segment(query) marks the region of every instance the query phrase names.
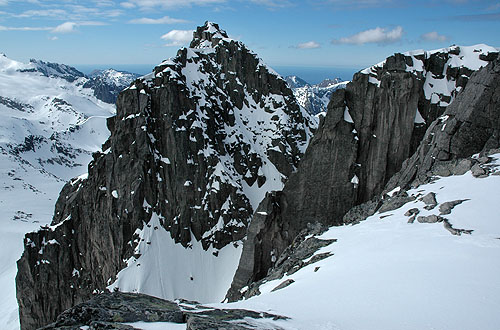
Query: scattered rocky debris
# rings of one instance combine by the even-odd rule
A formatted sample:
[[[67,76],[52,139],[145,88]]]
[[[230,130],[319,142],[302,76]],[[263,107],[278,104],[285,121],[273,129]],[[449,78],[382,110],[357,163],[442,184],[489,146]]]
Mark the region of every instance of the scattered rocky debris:
[[[421,211],[417,208],[412,208],[408,210],[405,214],[405,216],[407,216],[418,215],[420,212]]]
[[[430,215],[428,216],[421,216],[417,217],[417,221],[420,223],[433,223],[442,222],[446,219],[436,215]]]
[[[295,282],[293,279],[287,279],[271,290],[271,292],[273,292],[279,290],[288,286]]]
[[[407,203],[412,201],[415,200],[415,196],[408,196],[408,194],[404,191],[397,192],[399,193],[388,198],[384,199],[382,205],[378,211],[380,213],[382,213],[394,210],[399,208]]]
[[[434,209],[437,205],[438,204],[436,198],[436,196],[434,192],[431,192],[429,193],[420,199],[422,201],[427,205],[424,207],[426,210],[430,210]]]
[[[458,229],[452,227],[452,226],[446,218],[443,222],[444,226],[445,229],[449,231],[452,235],[456,235],[459,236],[462,234],[468,234],[470,235],[473,231],[474,230]]]
[[[450,214],[453,208],[458,205],[469,199],[464,199],[462,200],[456,200],[442,203],[439,207],[440,215],[445,215]]]
[[[32,219],[33,215],[32,213],[28,213],[23,211],[17,211],[14,216],[12,220],[16,221],[18,220],[26,222]]]

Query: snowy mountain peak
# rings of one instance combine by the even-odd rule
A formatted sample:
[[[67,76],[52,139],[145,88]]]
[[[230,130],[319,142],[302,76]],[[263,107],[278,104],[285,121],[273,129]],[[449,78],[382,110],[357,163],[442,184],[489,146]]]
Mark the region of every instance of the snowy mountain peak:
[[[285,79],[288,84],[292,89],[298,103],[311,114],[316,115],[327,112],[327,106],[330,101],[330,97],[335,90],[345,88],[348,82],[349,81],[343,81],[339,78],[329,79],[324,79],[320,84],[311,85],[304,80],[297,76],[287,76]]]
[[[75,68],[64,64],[46,62],[39,60],[34,59],[30,59],[29,68],[19,70],[22,72],[38,72],[47,77],[58,77],[66,80],[72,82],[80,78],[85,77],[85,75],[81,72]]]
[[[89,77],[94,78],[99,77],[107,83],[122,87],[126,87],[137,78],[140,76],[138,74],[125,71],[121,71],[112,68],[104,70],[96,70],[91,73]]]
[[[336,85],[342,82],[343,80],[339,78],[336,78],[332,79],[325,79],[317,85],[318,87],[322,88],[326,88],[330,87],[334,85]]]
[[[207,21],[203,26],[198,27],[196,31],[193,34],[193,40],[191,41],[190,48],[212,48],[216,46],[221,40],[231,41],[227,34],[224,30],[220,29],[219,25],[215,23]]]
[[[285,76],[285,80],[292,89],[297,88],[308,86],[310,85],[310,84],[301,78],[295,75]]]

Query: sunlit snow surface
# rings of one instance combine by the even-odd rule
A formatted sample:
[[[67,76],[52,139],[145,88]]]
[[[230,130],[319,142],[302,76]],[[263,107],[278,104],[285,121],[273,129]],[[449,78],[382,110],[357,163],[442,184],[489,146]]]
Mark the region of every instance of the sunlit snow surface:
[[[142,230],[138,230],[140,242],[134,252],[141,255],[138,259],[131,257],[127,263],[128,267],[122,270],[118,275],[117,281],[110,286],[110,290],[117,288],[121,291],[130,292],[139,292],[171,300],[179,298],[191,300],[195,299],[200,302],[214,302],[223,300],[227,290],[230,286],[234,273],[237,268],[242,246],[240,241],[226,246],[220,250],[209,248],[206,252],[200,243],[193,236],[190,247],[185,248],[180,244],[176,244],[169,234],[160,223],[158,215],[154,214],[151,219]]]
[[[474,178],[469,171],[466,175],[441,178],[433,183],[424,185],[407,193],[414,195],[435,192],[438,203],[460,199],[470,199],[453,208],[451,215],[444,215],[455,228],[472,229],[472,235],[452,236],[441,224],[407,223],[409,218],[403,214],[410,208],[420,208],[420,215],[439,214],[439,206],[429,211],[424,209],[425,204],[420,201],[411,202],[396,210],[374,215],[357,225],[333,227],[320,237],[329,239],[334,238],[339,240],[316,253],[333,252],[333,256],[308,266],[290,276],[264,284],[260,289],[262,294],[242,302],[217,305],[226,308],[244,308],[270,312],[292,317],[287,321],[276,321],[278,325],[286,329],[311,329],[372,330],[436,329],[445,330],[498,329],[500,322],[500,216],[498,204],[500,200],[500,175],[494,175],[484,178]],[[296,281],[289,286],[274,292],[269,292],[288,277]],[[495,164],[500,165],[499,153]]]
[[[15,288],[16,262],[23,252],[23,238],[25,233],[36,230],[42,225],[50,223],[58,194],[66,181],[87,171],[87,165],[91,158],[91,152],[98,150],[109,135],[106,125],[106,118],[113,114],[114,106],[101,102],[94,97],[92,90],[82,88],[83,81],[77,80],[71,83],[61,78],[43,76],[38,72],[19,72],[15,70],[33,69],[34,63],[23,64],[0,55],[0,246],[0,284],[2,288],[0,299],[0,329],[19,329],[19,323]],[[26,144],[25,138],[36,137],[34,145]],[[25,146],[24,150],[15,154],[14,149]],[[65,153],[59,152],[56,147],[61,148]]]

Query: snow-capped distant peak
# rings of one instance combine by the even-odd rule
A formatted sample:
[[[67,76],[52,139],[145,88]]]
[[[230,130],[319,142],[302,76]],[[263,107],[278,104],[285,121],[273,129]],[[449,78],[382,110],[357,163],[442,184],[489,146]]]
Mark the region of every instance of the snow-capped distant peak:
[[[34,59],[30,59],[29,68],[20,71],[25,70],[29,72],[38,72],[45,76],[50,77],[57,77],[62,78],[70,82],[74,81],[85,76],[82,72],[78,71],[76,68],[63,64],[56,63],[46,62],[39,60]]]
[[[122,88],[126,87],[133,81],[140,76],[138,74],[132,73],[125,71],[121,71],[112,68],[104,70],[95,70],[88,76],[92,79],[99,79],[108,84],[117,86]]]
[[[292,76],[287,76],[286,75],[285,80],[292,89],[297,88],[303,87],[305,86],[309,86],[310,84],[301,78],[295,75],[290,75]]]
[[[288,84],[292,89],[295,97],[298,103],[311,114],[316,115],[320,113],[325,113],[332,94],[335,90],[343,88],[347,85],[348,81],[343,81],[339,78],[329,79],[324,79],[321,83],[313,85],[309,84],[298,76],[287,76],[285,79]]]

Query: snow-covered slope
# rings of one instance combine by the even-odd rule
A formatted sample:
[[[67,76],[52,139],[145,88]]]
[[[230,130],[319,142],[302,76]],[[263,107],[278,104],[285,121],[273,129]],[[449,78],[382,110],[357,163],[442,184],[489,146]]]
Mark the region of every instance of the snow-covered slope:
[[[106,118],[114,113],[114,106],[100,101],[93,97],[92,90],[82,88],[81,84],[86,78],[71,67],[32,60],[26,64],[9,59],[4,55],[0,55],[0,207],[2,211],[0,215],[0,282],[3,286],[3,293],[0,299],[0,329],[15,329],[19,327],[14,278],[17,270],[16,262],[22,254],[24,234],[50,223],[58,193],[66,181],[87,171],[87,165],[91,158],[91,153],[98,150],[109,134],[106,125]]]
[[[415,199],[394,210],[376,214],[358,224],[331,228],[318,238],[325,239],[336,239],[337,241],[317,251],[316,255],[330,252],[332,256],[307,266],[293,274],[264,284],[260,288],[261,295],[236,303],[218,305],[227,308],[243,308],[274,313],[289,316],[290,320],[275,321],[275,326],[285,329],[388,330],[417,330],[421,329],[462,330],[472,329],[495,330],[500,323],[500,276],[500,219],[497,206],[500,199],[500,154],[494,154],[492,163],[485,165],[494,174],[481,178],[474,177],[470,171],[460,176],[439,177],[436,181],[408,191]],[[453,235],[446,229],[446,221],[441,219],[434,223],[425,223],[425,217],[435,215],[444,218],[455,229],[471,230],[471,234]],[[421,199],[432,191],[438,204],[432,208]],[[445,203],[457,200],[464,201],[452,209],[450,214],[443,214]],[[275,287],[288,280],[294,280],[288,287],[271,292]],[[411,209],[419,210],[417,216],[412,223],[407,213]]]
[[[327,79],[320,83],[312,86],[297,76],[287,76],[285,79],[293,91],[298,103],[310,113],[314,115],[326,112],[330,97],[335,90],[343,88],[347,85],[348,81],[342,81],[338,78],[331,80],[332,79]]]

